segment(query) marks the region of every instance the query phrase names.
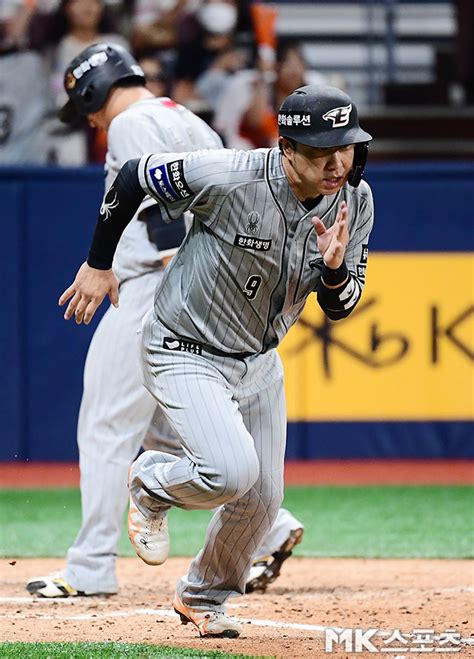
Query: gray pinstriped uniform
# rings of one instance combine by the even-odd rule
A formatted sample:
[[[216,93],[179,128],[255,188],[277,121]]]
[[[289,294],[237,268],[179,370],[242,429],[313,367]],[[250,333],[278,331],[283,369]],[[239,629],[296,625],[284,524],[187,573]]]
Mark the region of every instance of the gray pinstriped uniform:
[[[221,610],[228,595],[242,593],[253,552],[275,518],[283,493],[283,467],[286,421],[282,366],[274,348],[299,316],[309,294],[317,288],[322,262],[310,218],[317,213],[328,227],[333,224],[342,199],[348,202],[350,239],[346,254],[346,265],[354,275],[338,296],[348,311],[356,305],[364,286],[368,239],[374,218],[370,187],[364,182],[356,189],[346,184],[338,194],[324,197],[310,213],[290,191],[278,149],[261,149],[247,152],[224,150],[142,157],[138,174],[143,189],[165,206],[171,219],[191,207],[196,220],[156,293],[154,308],[144,321],[142,347],[145,384],[158,401],[182,442],[186,457],[179,459],[156,451],[145,452],[134,465],[131,482],[132,497],[145,513],[164,503],[188,509],[222,506],[213,516],[203,548],[178,586],[178,592],[188,606]]]
[[[114,260],[113,269],[121,283],[119,309],[109,308],[95,331],[88,353],[84,371],[84,389],[79,416],[78,437],[81,471],[82,525],[77,537],[68,552],[67,563],[61,575],[75,588],[87,592],[115,593],[118,588],[115,566],[118,543],[123,524],[123,513],[128,499],[127,472],[141,445],[166,447],[175,454],[181,452],[173,432],[156,403],[143,386],[138,354],[138,330],[143,316],[152,304],[154,292],[163,275],[159,258],[170,254],[157,249],[149,240],[145,223],[134,217],[122,235]],[[105,189],[109,189],[119,170],[128,159],[140,156],[150,148],[164,152],[202,147],[220,148],[220,138],[200,119],[184,108],[164,99],[151,98],[136,102],[114,119],[109,129]],[[288,511],[282,509],[259,554],[273,553],[299,524]],[[155,201],[146,197],[139,211]]]

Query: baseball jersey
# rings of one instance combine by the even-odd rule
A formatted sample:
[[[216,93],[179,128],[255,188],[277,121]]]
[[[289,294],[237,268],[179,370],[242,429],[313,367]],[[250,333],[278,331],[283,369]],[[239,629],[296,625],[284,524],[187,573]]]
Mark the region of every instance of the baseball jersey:
[[[108,190],[123,164],[138,154],[151,152],[162,153],[181,151],[193,151],[199,148],[222,148],[222,143],[219,137],[204,121],[182,106],[175,103],[168,97],[146,99],[136,102],[112,120],[108,132],[108,147],[105,166],[105,190]],[[135,216],[125,230],[121,238],[114,258],[113,269],[120,282],[154,270],[160,265],[160,257],[170,253],[158,252],[156,245],[149,240],[146,223],[138,219],[140,212],[147,207],[155,203],[154,199],[146,197]],[[171,253],[175,251],[177,244]]]
[[[204,150],[186,154],[146,155],[141,158],[137,169],[141,188],[164,207],[170,219],[178,217],[184,210],[193,208],[194,222],[185,240],[166,273],[155,299],[155,312],[160,321],[176,334],[207,345],[226,353],[261,353],[275,347],[302,312],[306,299],[318,287],[323,264],[311,218],[317,214],[328,228],[333,224],[342,201],[348,204],[350,237],[344,260],[352,276],[340,294],[345,309],[352,309],[360,297],[364,285],[369,235],[373,224],[373,203],[369,185],[363,181],[356,189],[346,183],[336,194],[323,197],[310,212],[292,193],[283,169],[281,152],[275,148],[249,151],[221,150],[213,152]]]

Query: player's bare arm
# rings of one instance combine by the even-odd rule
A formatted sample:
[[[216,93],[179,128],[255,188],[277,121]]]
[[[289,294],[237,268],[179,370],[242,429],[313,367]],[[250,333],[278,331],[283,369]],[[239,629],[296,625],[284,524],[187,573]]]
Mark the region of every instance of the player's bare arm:
[[[105,197],[101,206],[92,243],[87,260],[80,268],[72,285],[67,288],[59,299],[59,306],[70,300],[64,316],[67,321],[75,315],[76,323],[90,323],[97,309],[108,294],[113,305],[118,307],[118,282],[111,268],[115,252],[122,233],[135,214],[145,195],[138,179],[138,158],[129,161],[123,166]]]

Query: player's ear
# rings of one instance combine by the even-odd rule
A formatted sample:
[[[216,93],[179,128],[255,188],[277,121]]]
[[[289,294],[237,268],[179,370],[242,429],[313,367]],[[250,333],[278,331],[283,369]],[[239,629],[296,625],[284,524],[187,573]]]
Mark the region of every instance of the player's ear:
[[[278,143],[280,151],[283,155],[287,157],[291,156],[295,149],[295,144],[291,141],[284,137],[280,137]]]

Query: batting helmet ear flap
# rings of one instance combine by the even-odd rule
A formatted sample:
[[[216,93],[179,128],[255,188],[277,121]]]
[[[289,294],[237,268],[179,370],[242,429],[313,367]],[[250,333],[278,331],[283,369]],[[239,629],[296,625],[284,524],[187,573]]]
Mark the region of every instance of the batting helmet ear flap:
[[[348,183],[353,187],[357,187],[360,183],[364,172],[367,159],[369,146],[367,142],[355,144],[354,153],[353,166],[352,170],[348,179]]]

